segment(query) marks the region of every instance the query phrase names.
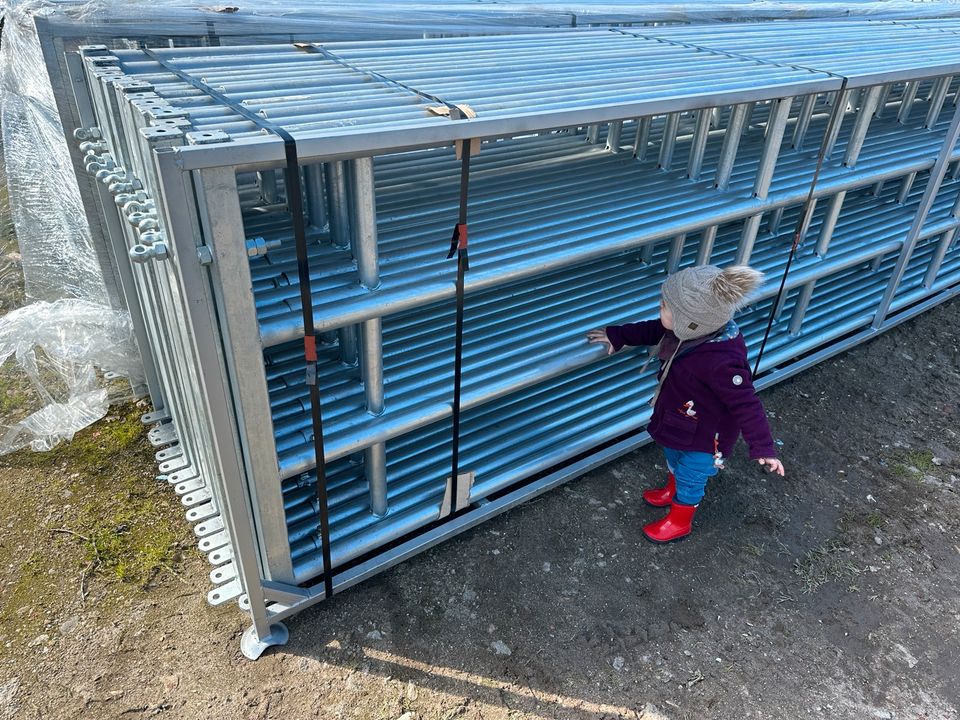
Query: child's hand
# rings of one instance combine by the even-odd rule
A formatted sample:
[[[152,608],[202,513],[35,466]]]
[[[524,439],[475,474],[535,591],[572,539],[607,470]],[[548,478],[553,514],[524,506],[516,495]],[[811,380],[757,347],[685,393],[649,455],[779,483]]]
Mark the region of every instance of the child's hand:
[[[614,351],[613,347],[604,329],[598,329],[596,330],[592,330],[587,333],[587,338],[589,343],[600,343],[606,345],[606,349],[607,355],[612,355]]]
[[[782,477],[785,475],[785,470],[781,460],[774,458],[760,458],[758,461],[760,465],[765,467],[768,472],[775,472]]]

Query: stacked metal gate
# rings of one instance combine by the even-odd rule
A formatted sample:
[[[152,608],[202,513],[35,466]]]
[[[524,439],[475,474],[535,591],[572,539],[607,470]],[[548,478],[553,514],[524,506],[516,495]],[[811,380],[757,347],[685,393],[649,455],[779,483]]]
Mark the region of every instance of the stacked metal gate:
[[[130,257],[119,273],[139,334],[157,359],[150,378],[159,466],[180,495],[213,567],[211,603],[238,599],[254,618],[243,648],[251,658],[286,636],[279,620],[325,597],[324,580],[337,591],[644,442],[653,372],[641,376],[635,353],[607,357],[583,338],[591,327],[654,316],[664,275],[689,264],[748,262],[769,273],[769,282],[738,322],[755,350],[772,312],[777,320],[761,364],[760,387],[769,385],[960,292],[958,160],[960,25],[933,21],[913,24],[860,22],[571,32],[525,36],[142,51],[87,47],[71,63],[86,128],[77,135],[105,202],[119,209],[109,220],[115,250]],[[461,497],[450,497],[456,265],[445,257],[458,206],[460,171],[453,143],[476,149],[469,175],[470,270],[466,274],[460,443]],[[305,260],[310,277],[325,451],[319,495],[298,266]],[[308,244],[305,259],[296,249],[284,132],[294,136]],[[797,227],[803,238],[778,307],[773,302]],[[824,148],[814,206],[804,205]]]

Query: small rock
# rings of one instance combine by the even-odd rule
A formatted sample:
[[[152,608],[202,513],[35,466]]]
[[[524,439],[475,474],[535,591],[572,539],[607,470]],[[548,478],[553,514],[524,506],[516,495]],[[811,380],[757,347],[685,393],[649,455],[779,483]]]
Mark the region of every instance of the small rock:
[[[551,572],[552,568],[552,566],[550,562],[544,562],[543,565],[543,571],[547,573]]]
[[[45,634],[41,634],[29,642],[27,646],[31,648],[36,647],[45,643],[49,640],[49,635]]]
[[[872,494],[868,494],[865,499],[869,502],[876,502],[876,500]]]
[[[413,712],[407,711],[396,720],[417,720],[417,716]]]
[[[944,464],[944,460],[940,458],[934,456],[931,460],[932,463],[937,466],[941,466]]]
[[[625,663],[625,659],[621,656],[617,656],[613,659],[612,664],[613,668],[618,672],[622,671],[624,667]]]
[[[874,541],[877,546],[882,545],[882,538],[878,535],[874,537]]]
[[[464,590],[463,595],[463,600],[468,603],[477,600],[478,594],[473,590],[468,588]]]
[[[407,683],[406,692],[406,696],[408,700],[412,702],[417,700],[419,695],[418,690],[415,684],[411,681]]]
[[[72,616],[59,625],[59,629],[62,634],[67,635],[73,632],[77,627],[79,623],[79,616]]]
[[[338,640],[334,639],[327,643],[326,646],[328,649],[335,650],[342,650],[342,643]]]
[[[376,641],[383,640],[385,636],[380,630],[375,629],[365,635],[367,639]]]
[[[492,643],[491,642],[491,647],[497,655],[501,655],[508,656],[513,655],[511,650],[502,640],[498,640]]]
[[[491,551],[492,556],[493,555],[499,555],[500,553],[500,551],[496,549],[495,549]]]
[[[176,689],[180,683],[180,679],[178,675],[167,675],[160,678],[162,686],[166,692],[170,692]]]

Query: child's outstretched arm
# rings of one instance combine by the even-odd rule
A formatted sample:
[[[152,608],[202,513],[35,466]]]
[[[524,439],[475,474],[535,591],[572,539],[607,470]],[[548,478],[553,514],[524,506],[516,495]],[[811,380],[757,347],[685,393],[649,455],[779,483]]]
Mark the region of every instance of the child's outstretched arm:
[[[750,458],[756,460],[770,471],[782,476],[786,473],[782,463],[777,457],[777,453],[763,405],[754,388],[749,367],[744,363],[731,362],[722,364],[714,371],[711,384],[713,390],[730,412],[741,429],[744,438],[749,448]]]
[[[620,350],[625,346],[653,346],[660,342],[664,334],[665,330],[659,319],[621,325],[609,326],[604,329],[592,330],[587,335],[588,342],[606,344],[608,356]]]

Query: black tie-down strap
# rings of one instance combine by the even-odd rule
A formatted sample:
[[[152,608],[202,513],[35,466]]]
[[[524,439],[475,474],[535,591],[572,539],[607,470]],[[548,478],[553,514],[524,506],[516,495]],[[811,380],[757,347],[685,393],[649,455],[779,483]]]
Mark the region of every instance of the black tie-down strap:
[[[826,128],[821,145],[814,174],[794,232],[790,251],[777,293],[768,320],[765,332],[762,340],[753,371],[753,377],[757,376],[764,351],[785,292],[787,278],[800,243],[808,228],[811,220],[813,199],[815,188],[821,172],[830,140],[834,135],[836,128],[836,124],[842,122],[845,110],[842,100],[846,91],[848,79],[843,77],[841,86],[838,92],[837,99]]]
[[[447,258],[457,257],[455,354],[454,369],[454,389],[452,409],[453,420],[452,437],[452,467],[448,492],[441,509],[441,515],[452,514],[461,509],[459,461],[461,405],[463,332],[464,318],[464,295],[465,275],[469,268],[467,215],[470,162],[472,141],[463,141],[461,148],[461,165],[458,221],[453,230],[450,248]],[[467,483],[470,478],[463,478]]]
[[[322,408],[317,379],[317,335],[314,324],[311,285],[299,164],[296,141],[290,133],[209,86],[205,83],[173,66],[145,46],[142,52],[179,78],[263,129],[283,139],[286,160],[285,175],[288,205],[291,213],[295,240],[299,284],[304,326],[304,350],[306,369],[306,382],[309,388],[314,447],[316,458],[317,492],[323,565],[324,594],[327,599],[333,594],[328,500],[322,420]]]

